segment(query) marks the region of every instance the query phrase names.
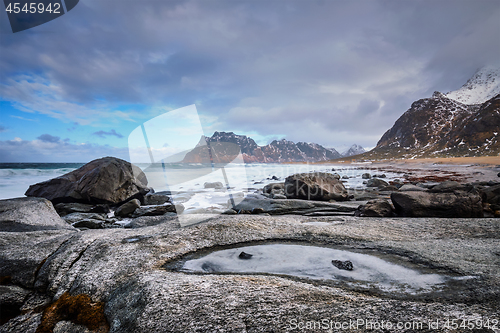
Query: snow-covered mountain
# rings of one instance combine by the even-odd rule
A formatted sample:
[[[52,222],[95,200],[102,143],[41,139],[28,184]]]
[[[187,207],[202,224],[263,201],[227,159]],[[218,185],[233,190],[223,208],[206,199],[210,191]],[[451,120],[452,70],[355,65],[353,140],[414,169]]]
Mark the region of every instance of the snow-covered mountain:
[[[481,104],[492,98],[500,93],[500,67],[490,66],[485,66],[477,71],[460,89],[450,92],[444,95],[448,98],[468,105]]]
[[[440,92],[435,92],[432,97],[416,101],[410,107],[381,138],[374,149],[362,156],[366,158],[409,158],[432,157],[489,156],[497,156],[500,152],[500,94],[481,104],[467,105],[448,98]]]
[[[211,145],[212,151],[212,155],[218,155],[211,157],[223,162],[230,162],[234,156],[235,151],[229,146],[225,146],[219,143],[232,143],[239,146],[245,162],[250,163],[254,162],[269,163],[298,162],[317,162],[330,160],[342,157],[335,149],[328,149],[318,144],[302,142],[295,143],[284,139],[280,140],[274,140],[270,144],[263,146],[258,146],[253,139],[243,135],[238,135],[231,132],[215,132],[212,137],[207,137],[201,138]],[[208,151],[206,145],[199,145],[186,155],[183,162],[194,163],[206,162],[210,160]]]
[[[355,144],[353,144],[350,148],[342,153],[342,157],[347,157],[356,155],[364,153],[366,151],[362,146]]]

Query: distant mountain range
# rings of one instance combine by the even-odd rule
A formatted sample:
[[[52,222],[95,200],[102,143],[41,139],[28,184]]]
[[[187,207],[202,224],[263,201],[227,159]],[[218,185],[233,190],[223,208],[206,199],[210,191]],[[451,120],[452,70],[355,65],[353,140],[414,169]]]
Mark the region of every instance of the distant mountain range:
[[[216,143],[231,143],[236,145],[240,148],[243,158],[246,163],[274,163],[297,162],[317,162],[326,161],[343,157],[343,155],[333,148],[327,148],[315,143],[300,142],[296,143],[284,139],[280,140],[274,140],[269,144],[264,146],[260,146],[251,138],[244,135],[238,135],[231,132],[216,132],[210,137],[202,137],[211,147],[222,147],[221,145],[217,146]],[[208,152],[204,147],[203,141],[200,144],[186,155],[183,162],[188,163],[195,163],[206,160]],[[360,146],[355,144],[347,151],[345,156],[349,156],[364,149]],[[226,157],[230,155],[230,151],[219,153],[217,157],[220,161],[228,162]],[[218,153],[220,148],[212,149]]]
[[[490,67],[486,67],[476,72],[459,90],[443,94],[436,91],[432,97],[419,100],[413,103],[410,107],[381,138],[374,149],[360,156],[367,159],[398,158],[441,157],[472,156],[497,156],[500,152],[500,142],[499,138],[500,130],[500,69]]]
[[[368,152],[362,147],[355,144],[341,154],[333,148],[326,148],[318,144],[302,142],[295,143],[284,139],[276,140],[265,146],[258,146],[254,140],[244,135],[237,135],[232,132],[215,132],[212,137],[202,137],[201,146],[194,149],[186,155],[183,162],[200,162],[210,158],[205,142],[219,148],[212,149],[220,160],[224,161],[236,151],[229,147],[222,147],[220,143],[228,142],[239,146],[245,162],[277,163],[292,162],[318,162],[353,156],[357,159],[418,158],[425,157],[496,156],[500,154],[500,67],[484,67],[476,72],[460,89],[444,94],[436,91],[431,97],[415,101],[411,106],[380,139],[375,148]]]

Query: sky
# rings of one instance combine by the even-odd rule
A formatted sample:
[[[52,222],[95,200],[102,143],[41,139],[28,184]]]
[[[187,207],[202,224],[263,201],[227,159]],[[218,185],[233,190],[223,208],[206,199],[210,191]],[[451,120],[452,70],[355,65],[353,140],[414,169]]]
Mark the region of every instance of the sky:
[[[169,111],[195,104],[204,135],[212,135],[214,131],[230,131],[252,137],[262,146],[276,139],[311,142],[341,150],[355,143],[370,148],[417,99],[430,97],[434,91],[448,92],[460,88],[481,66],[498,64],[500,56],[500,0],[423,0],[419,1],[381,0],[257,0],[153,1],[81,0],[75,8],[55,20],[21,32],[12,33],[6,13],[0,13],[0,162],[85,162],[104,156],[115,156],[129,160],[128,136],[142,124]]]

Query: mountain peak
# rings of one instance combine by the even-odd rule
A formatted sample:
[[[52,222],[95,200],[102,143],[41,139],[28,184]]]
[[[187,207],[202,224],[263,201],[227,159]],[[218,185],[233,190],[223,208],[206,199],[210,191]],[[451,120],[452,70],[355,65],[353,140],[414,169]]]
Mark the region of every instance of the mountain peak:
[[[476,72],[460,89],[450,92],[444,95],[446,97],[464,104],[470,105],[477,104],[481,104],[499,94],[500,92],[500,67],[494,66],[486,66],[476,71]]]
[[[366,151],[361,145],[353,144],[349,149],[342,153],[343,158],[344,157],[347,157],[356,155],[364,153]]]

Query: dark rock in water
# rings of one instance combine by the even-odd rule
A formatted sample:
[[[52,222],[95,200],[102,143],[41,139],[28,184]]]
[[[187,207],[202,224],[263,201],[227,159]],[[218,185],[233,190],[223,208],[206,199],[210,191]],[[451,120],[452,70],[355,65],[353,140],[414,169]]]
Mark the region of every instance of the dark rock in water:
[[[371,177],[376,178],[386,178],[386,175],[384,174],[378,174],[380,175],[375,174]]]
[[[253,208],[252,210],[252,214],[260,214],[265,213],[264,209],[262,208],[256,207],[258,208]]]
[[[239,255],[238,258],[240,259],[247,260],[251,259],[253,255],[251,254],[246,253],[242,251]]]
[[[341,179],[349,179],[349,176],[345,175],[343,175]]]
[[[0,232],[25,232],[43,230],[49,230],[66,229],[78,231],[69,225],[58,215],[50,201],[42,198],[14,198],[16,199],[0,200]]]
[[[352,271],[353,269],[353,265],[351,261],[347,260],[348,261],[332,260],[332,264],[339,269],[344,270]]]
[[[279,180],[279,177],[275,176],[273,176],[272,175],[271,180]]]
[[[204,188],[209,188],[222,189],[224,187],[222,183],[220,182],[205,182],[204,184]]]
[[[174,213],[181,214],[184,210],[184,206],[181,204],[174,205],[172,204],[165,204],[167,205],[162,205],[147,207],[140,207],[135,210],[131,216],[133,217],[146,216],[156,216],[163,215],[167,213]]]
[[[327,173],[321,173],[302,173],[293,175],[286,178],[285,183],[285,194],[288,199],[299,199],[325,201],[333,200],[338,201],[343,201],[348,200],[348,193],[341,181],[332,175]]]
[[[389,183],[385,182],[386,181],[376,178],[371,178],[373,179],[369,179],[366,184],[367,187],[385,187],[390,186]]]
[[[436,193],[412,191],[407,191],[403,192],[393,192],[390,196],[398,216],[413,217],[483,217],[483,212],[481,196],[477,192],[457,191],[452,192]]]
[[[284,190],[285,183],[271,183],[263,187],[263,193],[267,193],[269,194],[273,192],[271,191],[278,190]]]
[[[54,207],[60,216],[63,216],[74,213],[102,213],[106,214],[110,212],[109,206],[105,204],[94,205],[79,203],[57,203]]]
[[[145,196],[144,197],[144,205],[162,205],[166,203],[171,202],[169,196],[160,194],[149,194]]]
[[[137,199],[133,199],[118,207],[115,212],[115,216],[122,217],[126,217],[132,214],[136,209],[140,207],[140,201]]]
[[[372,200],[363,205],[359,206],[356,212],[356,216],[365,217],[389,217],[394,216],[393,209],[390,203],[385,200]]]
[[[149,191],[145,174],[137,167],[126,161],[116,158],[110,157],[107,157],[92,161],[76,170],[56,178],[30,186],[25,195],[31,197],[42,197],[50,200],[54,203],[66,202],[99,203],[117,204],[124,202],[133,197],[138,197],[145,194]]]
[[[368,173],[364,173],[363,175],[362,173],[362,179],[370,179],[371,177],[372,176]]]

